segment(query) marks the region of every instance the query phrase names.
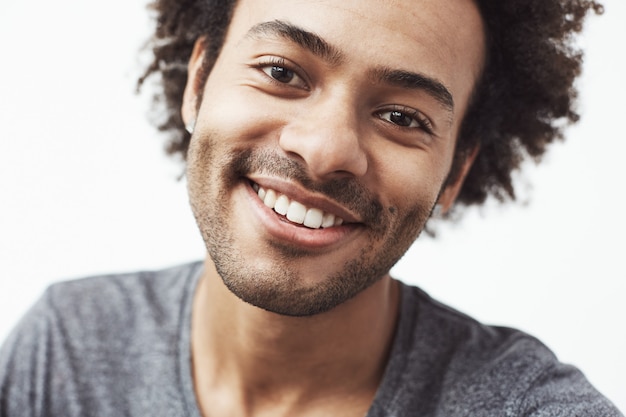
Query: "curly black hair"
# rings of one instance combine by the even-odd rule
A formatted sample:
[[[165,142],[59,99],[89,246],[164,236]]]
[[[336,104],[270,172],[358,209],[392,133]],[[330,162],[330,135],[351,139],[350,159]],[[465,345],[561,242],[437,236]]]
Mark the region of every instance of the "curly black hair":
[[[482,204],[490,194],[502,201],[515,198],[512,174],[527,156],[539,160],[550,143],[563,138],[564,128],[580,119],[574,108],[577,92],[573,81],[581,74],[582,52],[574,46],[574,36],[581,31],[584,20],[590,9],[601,15],[603,6],[592,0],[475,0],[485,24],[487,57],[482,75],[476,86],[458,138],[455,159],[449,178],[454,179],[465,156],[479,144],[480,150],[458,196],[457,203],[464,205]],[[185,130],[180,111],[187,74],[187,65],[196,39],[205,34],[208,41],[202,76],[208,75],[220,51],[237,0],[155,0],[150,6],[156,13],[156,30],[150,44],[154,58],[138,82],[139,88],[149,76],[159,75],[160,88],[155,96],[158,129],[171,134],[166,151],[185,160],[191,136]]]

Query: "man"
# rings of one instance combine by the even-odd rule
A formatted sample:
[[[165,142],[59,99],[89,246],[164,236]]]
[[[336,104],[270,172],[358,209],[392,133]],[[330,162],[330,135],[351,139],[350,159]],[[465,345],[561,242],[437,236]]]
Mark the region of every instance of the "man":
[[[388,272],[422,231],[433,212],[449,213],[457,203],[482,203],[488,194],[514,195],[509,174],[519,163],[523,149],[536,157],[559,132],[559,119],[574,121],[572,84],[581,62],[567,41],[593,3],[528,2],[524,4],[429,0],[384,2],[368,0],[275,3],[265,0],[241,0],[234,4],[156,2],[160,15],[152,71],[162,70],[166,99],[177,108],[161,127],[188,129],[173,139],[171,151],[185,153],[191,205],[208,252],[205,262],[158,272],[82,280],[53,286],[7,341],[0,357],[0,415],[184,415],[199,416],[248,415],[431,416],[520,415],[547,416],[567,415],[620,416],[576,369],[559,363],[539,341],[517,331],[484,326],[388,276]]]

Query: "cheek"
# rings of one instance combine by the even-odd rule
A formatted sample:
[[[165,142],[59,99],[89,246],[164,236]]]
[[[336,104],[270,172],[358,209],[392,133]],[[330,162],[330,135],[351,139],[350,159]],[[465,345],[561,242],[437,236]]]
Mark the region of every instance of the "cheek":
[[[280,101],[250,87],[235,85],[224,85],[214,88],[212,84],[207,84],[202,103],[199,111],[196,129],[217,132],[235,142],[244,142],[250,140],[257,140],[268,135],[273,132],[277,132],[285,125],[293,110]]]
[[[255,103],[245,102],[231,97],[220,100],[210,102],[202,106],[199,118],[199,128],[203,131],[216,131],[232,140],[237,140],[238,137],[254,135],[258,136],[259,133],[265,133],[267,129],[272,123],[256,107]]]
[[[391,233],[390,239],[393,243],[394,247],[401,248],[404,252],[415,240],[420,234],[429,218],[438,196],[441,185],[429,181],[419,177],[416,173],[414,176],[406,177],[403,183],[394,184],[394,189],[393,200],[390,200],[387,209],[393,220],[389,230]]]
[[[393,241],[396,248],[408,248],[419,235],[428,219],[444,183],[447,171],[445,152],[438,152],[433,149],[397,149],[392,145],[380,145],[378,156],[373,162],[374,171],[379,172],[376,176],[377,186],[382,204],[392,220],[390,225],[388,238]]]
[[[195,133],[190,144],[187,162],[186,179],[187,177],[187,185],[191,203],[195,210],[199,205],[205,206],[210,197],[216,194],[215,190],[211,189],[211,185],[215,186],[216,182],[212,180],[213,173],[211,169],[214,162],[212,156],[215,151],[214,147],[209,139],[200,139],[201,135]]]
[[[380,143],[371,161],[370,166],[376,185],[380,192],[383,204],[391,211],[397,211],[399,216],[412,211],[419,206],[430,206],[434,205],[446,177],[447,169],[447,159],[442,157],[440,152],[435,149],[410,149],[392,144]]]

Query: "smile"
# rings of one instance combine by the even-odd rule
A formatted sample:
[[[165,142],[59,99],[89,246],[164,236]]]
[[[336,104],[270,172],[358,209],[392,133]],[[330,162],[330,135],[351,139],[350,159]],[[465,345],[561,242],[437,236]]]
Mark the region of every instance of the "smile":
[[[309,207],[282,194],[272,189],[262,187],[253,182],[252,187],[264,205],[273,210],[278,214],[286,217],[290,222],[301,225],[311,229],[329,228],[335,226],[339,226],[345,223],[343,219],[331,213],[325,212],[319,208]]]

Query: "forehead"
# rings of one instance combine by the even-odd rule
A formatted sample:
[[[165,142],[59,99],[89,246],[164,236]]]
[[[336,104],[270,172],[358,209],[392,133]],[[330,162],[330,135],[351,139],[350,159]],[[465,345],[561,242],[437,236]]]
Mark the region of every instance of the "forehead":
[[[382,65],[386,67],[420,73],[440,81],[453,92],[455,102],[464,106],[480,73],[484,59],[484,39],[482,21],[480,14],[473,0],[342,0],[292,0],[281,2],[266,0],[238,0],[223,50],[237,46],[250,29],[264,22],[285,21],[314,33],[341,52],[347,66],[365,71],[370,68]]]

